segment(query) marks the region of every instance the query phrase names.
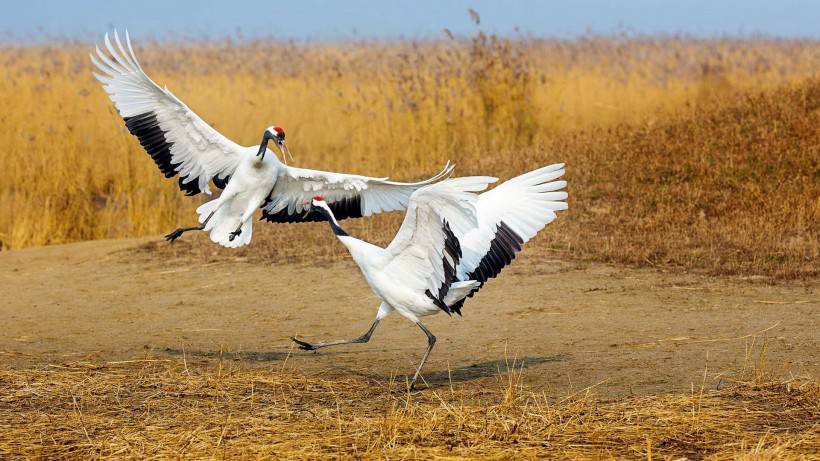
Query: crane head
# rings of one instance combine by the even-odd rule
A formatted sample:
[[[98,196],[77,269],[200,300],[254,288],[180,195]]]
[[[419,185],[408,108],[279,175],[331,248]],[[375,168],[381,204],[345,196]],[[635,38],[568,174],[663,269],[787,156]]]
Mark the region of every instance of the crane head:
[[[334,233],[338,238],[347,237],[348,235],[339,225],[332,210],[322,196],[314,196],[311,202],[311,206],[305,215],[306,218],[310,213],[315,212],[323,216],[328,221],[329,221]]]
[[[271,126],[266,129],[266,131],[271,137],[271,139],[281,139],[283,142],[285,139],[285,133],[284,129],[278,126]]]
[[[305,217],[313,212],[317,212],[322,215],[327,219],[331,219],[332,212],[322,196],[317,196],[313,197],[311,201],[311,205],[309,209],[305,215]]]
[[[269,140],[273,140],[275,144],[282,154],[282,161],[287,162],[288,155],[292,160],[293,158],[290,153],[285,140],[285,133],[284,129],[278,126],[270,126],[265,131],[260,148],[259,155],[263,155]]]

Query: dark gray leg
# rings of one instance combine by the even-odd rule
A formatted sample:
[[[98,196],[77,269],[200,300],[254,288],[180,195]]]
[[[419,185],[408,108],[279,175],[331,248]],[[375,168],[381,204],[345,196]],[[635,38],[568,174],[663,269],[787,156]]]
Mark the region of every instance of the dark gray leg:
[[[426,335],[428,340],[428,344],[427,348],[417,369],[415,374],[410,383],[409,389],[410,391],[414,390],[416,382],[425,363],[436,341],[436,337],[421,323],[417,321],[417,324],[422,330]]]
[[[376,319],[366,333],[357,338],[352,339],[315,343],[310,343],[299,340],[293,337],[291,339],[298,345],[300,349],[309,351],[313,350],[314,351],[320,348],[344,344],[363,343],[367,343],[370,339],[380,320]]]
[[[201,225],[193,227],[183,228],[179,228],[166,235],[165,234],[165,239],[172,243],[186,232],[194,230],[203,230],[215,212],[212,212]]]

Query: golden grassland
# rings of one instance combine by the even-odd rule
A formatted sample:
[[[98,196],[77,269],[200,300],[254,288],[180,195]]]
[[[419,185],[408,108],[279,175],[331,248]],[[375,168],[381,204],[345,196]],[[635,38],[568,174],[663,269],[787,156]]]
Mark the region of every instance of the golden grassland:
[[[705,373],[694,379],[691,393],[603,399],[590,388],[553,396],[522,385],[523,368],[513,360],[497,376],[466,384],[444,383],[422,392],[406,393],[404,383],[360,377],[336,379],[306,375],[283,366],[268,369],[248,368],[229,358],[205,365],[190,363],[183,358],[146,357],[134,360],[101,364],[74,363],[37,369],[0,369],[0,457],[38,459],[71,458],[159,459],[178,458],[251,458],[268,457],[294,459],[433,459],[604,459],[809,459],[820,456],[820,383],[806,379],[775,379],[756,358],[753,366],[734,375]]]
[[[526,251],[532,255],[570,257],[706,271],[710,273],[800,278],[817,276],[820,247],[820,81],[820,43],[812,41],[592,37],[569,42],[550,40],[505,40],[479,34],[470,40],[314,45],[263,43],[136,44],[144,69],[223,133],[245,145],[257,143],[264,126],[284,125],[299,166],[409,179],[429,175],[449,159],[458,163],[457,175],[491,174],[506,178],[547,163],[567,162],[571,209]],[[187,198],[157,172],[153,163],[127,131],[91,72],[87,45],[67,44],[47,47],[0,48],[0,172],[0,249],[84,240],[161,234],[194,221],[199,198]],[[233,254],[299,262],[307,256],[336,257],[342,253],[323,225],[274,225],[258,223],[251,250]],[[352,234],[379,242],[388,240],[402,217],[396,214],[348,224]],[[189,243],[161,250],[225,254],[197,236]]]

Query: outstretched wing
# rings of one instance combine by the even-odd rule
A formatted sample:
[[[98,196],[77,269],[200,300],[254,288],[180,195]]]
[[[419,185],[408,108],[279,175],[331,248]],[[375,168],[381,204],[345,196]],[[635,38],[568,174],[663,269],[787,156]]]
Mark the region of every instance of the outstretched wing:
[[[451,284],[456,281],[456,269],[459,265],[462,254],[460,239],[478,224],[475,204],[478,198],[475,193],[483,190],[497,178],[489,177],[465,177],[446,180],[420,189],[413,193],[403,222],[395,238],[386,249],[390,260],[383,270],[389,277],[399,280],[405,285],[430,298],[434,304],[449,314],[451,310],[444,301]]]
[[[389,181],[387,178],[376,178],[356,175],[328,172],[285,166],[281,169],[275,185],[264,205],[262,219],[274,222],[287,223],[316,221],[325,219],[316,213],[304,216],[305,212],[310,206],[311,198],[318,195],[322,196],[338,220],[368,216],[377,213],[402,210],[406,207],[413,192],[450,174],[454,167],[448,162],[441,172],[423,181],[411,183]]]
[[[215,183],[224,185],[224,181],[235,169],[243,148],[231,141],[207,124],[169,91],[160,87],[144,73],[133,51],[127,31],[125,36],[126,50],[115,30],[114,35],[115,48],[106,33],[104,41],[108,54],[96,46],[96,54],[91,54],[91,60],[102,74],[95,74],[124,120],[127,127],[153,159],[167,179],[179,174],[178,186],[190,196],[203,192],[211,194],[207,182],[216,177]]]
[[[559,190],[566,187],[566,181],[555,181],[565,173],[563,164],[555,164],[529,172],[507,181],[479,196],[476,206],[479,225],[466,234],[462,240],[463,256],[457,270],[457,280],[477,280],[481,285],[468,295],[473,296],[487,280],[497,276],[504,267],[510,264],[525,243],[556,218],[556,211],[567,209],[567,193]],[[454,310],[460,309],[464,299],[452,306]]]

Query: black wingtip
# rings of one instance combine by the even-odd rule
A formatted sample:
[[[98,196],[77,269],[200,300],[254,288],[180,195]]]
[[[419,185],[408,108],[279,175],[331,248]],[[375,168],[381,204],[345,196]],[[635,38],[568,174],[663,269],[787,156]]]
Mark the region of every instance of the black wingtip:
[[[515,258],[517,252],[521,250],[524,240],[504,222],[500,221],[497,226],[495,236],[490,244],[490,248],[473,271],[466,276],[466,280],[475,280],[479,282],[479,286],[473,289],[466,297],[472,297],[482,288],[486,281],[497,276],[503,268],[510,264]],[[460,310],[466,299],[465,298],[454,304],[451,308],[456,308]]]
[[[262,216],[259,220],[266,220],[270,222],[281,223],[292,223],[317,222],[326,220],[325,216],[315,213],[311,213],[306,216],[301,212],[288,213],[288,206],[275,213],[270,213],[264,209],[270,201],[270,198],[262,205],[263,211]],[[353,218],[359,218],[363,216],[362,211],[361,196],[357,196],[344,198],[333,202],[327,202],[335,217],[338,220]]]
[[[179,177],[178,181],[180,190],[185,192],[185,196],[193,196],[198,194],[201,192],[198,186],[198,181],[194,180],[183,184],[183,180],[187,178],[187,175],[186,178]]]
[[[221,189],[225,189],[230,180],[231,176],[229,175],[221,179],[219,176],[214,176],[212,180],[213,184],[218,188]]]
[[[429,289],[425,291],[425,295],[432,300],[435,305],[446,313],[450,316],[452,316],[452,310],[441,300],[437,298],[431,293]]]
[[[149,155],[166,178],[175,177],[178,173],[176,169],[180,163],[173,163],[171,148],[173,143],[168,141],[165,136],[166,132],[162,129],[154,112],[147,112],[124,118],[125,124],[130,133],[136,137],[144,149]],[[200,193],[198,181],[194,180],[183,184],[181,176],[178,181],[179,187],[189,197]]]
[[[465,302],[466,298],[462,298],[462,299],[453,304],[450,308],[451,309],[456,312],[461,316],[461,309],[463,306]],[[471,295],[475,291],[471,292],[469,296],[473,296]]]

